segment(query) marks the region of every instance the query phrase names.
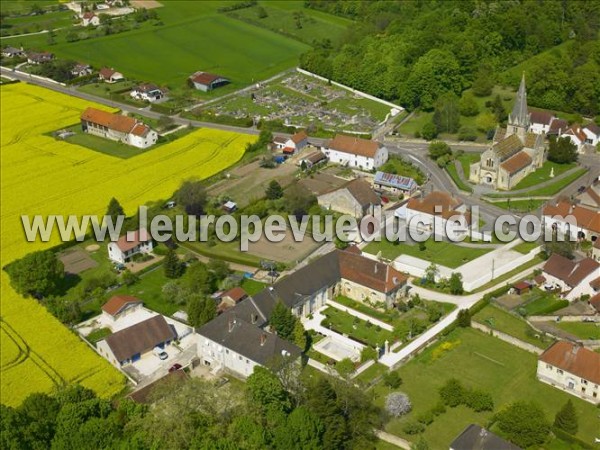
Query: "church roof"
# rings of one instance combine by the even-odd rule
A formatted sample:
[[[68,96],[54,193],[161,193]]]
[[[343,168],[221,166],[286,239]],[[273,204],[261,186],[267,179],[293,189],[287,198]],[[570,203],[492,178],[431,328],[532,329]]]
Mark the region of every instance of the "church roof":
[[[541,142],[542,138],[541,135],[532,132],[528,132],[525,136],[525,138],[524,147],[533,149],[537,147],[538,145],[538,138]]]
[[[502,162],[514,155],[518,152],[523,149],[523,144],[520,138],[516,134],[512,134],[498,142],[493,145],[493,149]]]
[[[528,166],[533,162],[531,158],[525,151],[521,151],[516,154],[501,164],[501,167],[505,170],[511,175],[519,171]]]
[[[527,104],[527,96],[525,82],[525,75],[523,74],[522,78],[512,111],[509,117],[509,123],[517,126],[528,127],[530,120]]]

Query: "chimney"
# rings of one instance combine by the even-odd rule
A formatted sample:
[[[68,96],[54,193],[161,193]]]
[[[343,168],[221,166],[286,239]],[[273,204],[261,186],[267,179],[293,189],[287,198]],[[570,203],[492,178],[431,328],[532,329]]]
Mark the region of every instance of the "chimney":
[[[228,324],[228,330],[230,333],[233,329],[236,323],[235,319],[231,319],[230,317]]]
[[[262,333],[260,339],[260,344],[262,347],[265,343],[267,338],[267,334],[266,333]]]
[[[374,268],[374,273],[377,274],[378,272],[378,265],[379,264],[375,263]]]

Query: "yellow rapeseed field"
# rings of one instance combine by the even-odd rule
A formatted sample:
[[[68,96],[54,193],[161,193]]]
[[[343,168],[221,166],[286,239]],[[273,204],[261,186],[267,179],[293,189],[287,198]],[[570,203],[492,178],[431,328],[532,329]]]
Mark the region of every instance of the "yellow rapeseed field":
[[[138,206],[150,200],[167,198],[184,179],[208,177],[226,168],[240,159],[247,143],[253,140],[251,136],[205,129],[195,131],[173,142],[125,160],[113,157],[52,138],[45,134],[78,122],[81,111],[88,106],[103,107],[38,87],[19,83],[1,87],[1,216],[1,266],[30,252],[55,245],[59,241],[27,243],[21,225],[20,215],[77,214],[103,214],[110,198],[116,196],[129,214]],[[57,384],[67,382],[78,382],[95,390],[101,395],[110,396],[122,389],[125,380],[117,371],[33,300],[21,298],[10,288],[6,274],[2,273],[0,344],[9,352],[1,358],[1,403],[16,405],[31,392],[47,391]]]

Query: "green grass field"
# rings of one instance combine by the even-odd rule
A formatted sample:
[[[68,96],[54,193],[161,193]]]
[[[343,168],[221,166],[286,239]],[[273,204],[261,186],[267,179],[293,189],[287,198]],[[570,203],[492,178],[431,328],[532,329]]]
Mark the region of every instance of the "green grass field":
[[[491,251],[492,249],[463,247],[446,241],[438,242],[431,240],[426,241],[426,250],[421,251],[416,244],[401,243],[395,244],[387,240],[383,240],[379,242],[372,242],[365,247],[364,251],[373,254],[377,254],[381,251],[383,257],[389,259],[394,259],[403,254],[405,254],[451,268],[456,268]]]
[[[264,289],[267,285],[267,284],[259,281],[247,278],[246,278],[241,282],[241,287],[250,295],[254,295],[258,293]]]
[[[528,335],[526,331],[529,327],[526,321],[514,316],[508,312],[494,305],[488,305],[473,316],[473,320],[498,331],[503,332],[520,340],[544,349],[548,347],[551,342],[544,342],[540,339]]]
[[[456,186],[461,190],[465,192],[469,192],[469,193],[473,192],[473,188],[468,184],[462,180],[458,174],[457,169],[453,161],[451,161],[445,168],[447,173],[452,179]]]
[[[488,202],[491,204],[500,208],[517,212],[527,212],[532,211],[541,207],[547,200],[523,200],[515,199],[510,201]]]
[[[494,411],[498,411],[511,402],[526,399],[533,399],[543,408],[548,420],[552,421],[557,411],[569,398],[573,402],[579,417],[578,437],[591,443],[598,432],[598,410],[593,405],[538,381],[536,375],[537,360],[536,356],[476,330],[459,328],[448,335],[443,341],[454,343],[454,348],[445,352],[440,351],[440,344],[434,345],[397,370],[404,382],[398,390],[407,393],[412,402],[413,411],[403,418],[391,420],[385,427],[387,431],[416,442],[419,436],[408,436],[402,430],[403,424],[413,420],[438,402],[438,390],[451,376],[460,379],[465,386],[482,390],[491,394],[495,405]],[[463,406],[450,408],[427,427],[423,435],[432,450],[448,448],[453,439],[469,424],[476,423],[485,426],[492,416],[493,412],[477,413]],[[383,404],[390,389],[379,383],[375,388],[377,404]]]
[[[570,305],[567,300],[560,300],[553,294],[540,289],[533,289],[532,291],[524,295],[525,304],[522,307],[527,316],[549,314]]]
[[[590,339],[593,340],[600,340],[600,325],[595,323],[585,322],[567,322],[561,321],[552,325],[571,334],[576,336],[581,339],[586,340]]]
[[[329,306],[322,313],[328,318],[323,320],[322,326],[329,328],[329,322],[332,326],[332,330],[345,334],[373,347],[383,345],[387,339],[391,344],[394,340],[391,332],[374,325],[367,325],[366,321],[357,318],[347,313]]]
[[[524,189],[552,179],[550,176],[552,172],[555,177],[563,173],[576,166],[576,163],[566,164],[558,164],[550,161],[546,161],[541,168],[523,178],[514,188],[513,190]]]
[[[528,253],[535,248],[540,246],[540,243],[536,241],[532,242],[525,242],[525,241],[513,247],[513,250],[523,254],[527,254]]]
[[[538,189],[533,189],[524,193],[498,193],[488,194],[487,197],[492,198],[511,198],[516,200],[514,201],[525,201],[523,197],[529,198],[530,197],[549,197],[558,193],[563,189],[587,173],[588,169],[584,168],[579,168],[563,178]]]

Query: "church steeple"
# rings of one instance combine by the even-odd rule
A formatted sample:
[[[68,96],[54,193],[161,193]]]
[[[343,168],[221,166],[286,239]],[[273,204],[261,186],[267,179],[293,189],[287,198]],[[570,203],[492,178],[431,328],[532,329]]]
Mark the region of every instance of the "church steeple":
[[[530,122],[529,118],[529,114],[527,104],[527,97],[525,79],[525,75],[523,72],[522,79],[520,85],[511,114],[510,113],[508,122],[509,126],[522,127],[526,129],[529,127]]]

